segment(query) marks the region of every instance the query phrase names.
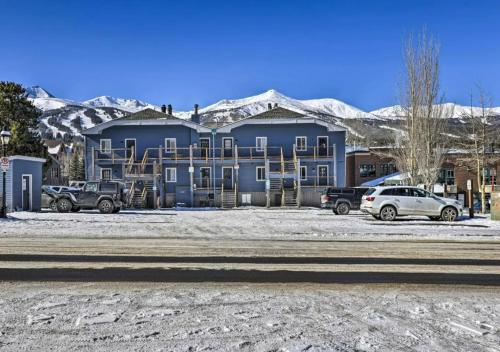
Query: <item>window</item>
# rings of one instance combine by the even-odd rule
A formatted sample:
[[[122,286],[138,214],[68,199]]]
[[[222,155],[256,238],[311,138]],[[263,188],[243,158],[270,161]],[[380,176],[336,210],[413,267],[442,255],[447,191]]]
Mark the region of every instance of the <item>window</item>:
[[[264,151],[267,146],[267,137],[256,137],[256,151],[262,152],[263,151]]]
[[[300,179],[303,181],[307,180],[307,166],[301,166],[300,169]]]
[[[97,192],[98,190],[98,183],[92,182],[90,183],[86,183],[84,187],[84,191],[87,192]]]
[[[110,153],[111,151],[111,139],[101,139],[100,142],[100,151],[104,153]]]
[[[265,168],[266,167],[259,166],[257,167],[256,168],[256,180],[259,181],[266,181]]]
[[[176,181],[176,168],[165,168],[165,182],[170,183],[175,183]]]
[[[100,186],[100,191],[103,192],[109,192],[116,193],[117,189],[117,184],[115,183],[101,183]]]
[[[299,136],[297,137],[296,138],[296,150],[299,151],[306,151],[307,149],[307,137]]]
[[[455,179],[454,170],[452,169],[442,169],[439,176],[438,181],[440,183],[448,185],[454,185],[455,183]]]
[[[376,172],[375,165],[371,164],[361,164],[360,167],[360,177],[374,177],[376,176]]]
[[[496,176],[496,169],[492,168],[484,168],[483,171],[483,175],[482,175],[484,178],[485,184],[489,185],[492,184],[496,184],[497,179]]]
[[[165,138],[165,153],[171,153],[176,151],[176,138]]]
[[[112,170],[109,168],[104,168],[102,169],[101,170],[101,180],[111,180],[111,176]]]
[[[395,164],[391,163],[383,163],[385,164],[381,164],[381,176],[384,176],[392,174],[396,172],[397,170]]]

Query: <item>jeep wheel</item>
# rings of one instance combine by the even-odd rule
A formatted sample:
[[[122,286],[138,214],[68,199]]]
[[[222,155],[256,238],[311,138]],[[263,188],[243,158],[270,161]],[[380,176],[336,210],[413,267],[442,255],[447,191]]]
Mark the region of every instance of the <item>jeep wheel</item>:
[[[442,220],[449,222],[452,222],[456,220],[458,214],[457,210],[453,207],[445,207],[442,211],[441,216]]]
[[[392,206],[388,205],[383,207],[380,212],[380,216],[381,220],[386,221],[392,221],[396,218],[397,212],[396,214],[396,209]]]
[[[108,214],[112,213],[114,208],[113,203],[109,200],[103,200],[98,204],[98,208],[100,212],[104,214]]]
[[[71,210],[73,206],[70,200],[66,199],[67,198],[63,198],[58,200],[56,205],[57,207],[58,212],[62,213],[66,213],[70,211]]]
[[[57,204],[55,200],[54,200],[50,202],[49,207],[52,210],[50,211],[56,212],[58,211],[57,206]]]
[[[350,207],[348,203],[347,203],[344,202],[337,205],[337,211],[339,215],[348,215],[350,210]]]
[[[122,209],[120,207],[116,207],[114,208],[112,213],[117,213]]]

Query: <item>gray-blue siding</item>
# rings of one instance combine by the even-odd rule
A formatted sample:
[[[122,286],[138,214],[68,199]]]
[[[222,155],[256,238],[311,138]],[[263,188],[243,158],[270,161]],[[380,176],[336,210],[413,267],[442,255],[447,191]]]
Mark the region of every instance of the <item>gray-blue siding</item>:
[[[43,179],[42,171],[43,163],[34,161],[14,159],[15,160],[11,160],[10,167],[11,167],[9,176],[11,184],[7,192],[8,193],[9,209],[11,210],[22,209],[23,204],[22,179],[22,175],[31,175],[32,183],[31,193],[32,211],[39,211],[41,208],[41,197],[42,177]]]

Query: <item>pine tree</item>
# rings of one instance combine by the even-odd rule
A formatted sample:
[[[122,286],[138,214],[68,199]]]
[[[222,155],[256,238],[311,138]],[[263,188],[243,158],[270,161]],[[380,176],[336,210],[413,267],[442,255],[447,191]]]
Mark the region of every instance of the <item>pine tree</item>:
[[[70,162],[69,172],[69,176],[70,180],[78,180],[78,174],[80,166],[80,158],[77,152],[73,151],[72,156]]]
[[[10,130],[11,134],[11,140],[7,151],[11,156],[16,154],[40,157],[47,157],[47,152],[42,143],[41,137],[38,131],[38,119],[40,115],[40,111],[26,98],[26,91],[22,86],[16,83],[0,81],[0,128],[6,128]]]
[[[85,179],[85,162],[83,156],[80,156],[79,159],[78,169],[77,176],[77,181],[84,181]]]

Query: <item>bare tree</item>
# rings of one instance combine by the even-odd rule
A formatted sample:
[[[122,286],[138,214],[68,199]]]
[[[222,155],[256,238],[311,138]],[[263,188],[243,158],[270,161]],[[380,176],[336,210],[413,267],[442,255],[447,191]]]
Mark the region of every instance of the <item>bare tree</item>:
[[[460,146],[464,152],[461,157],[461,161],[475,170],[477,180],[476,180],[481,196],[481,209],[484,214],[486,207],[486,183],[485,170],[499,160],[498,154],[494,153],[494,145],[500,132],[492,123],[496,115],[492,108],[491,99],[481,86],[477,85],[478,95],[478,107],[473,107],[473,98],[471,94],[471,104],[469,113],[463,115],[462,119],[464,123],[463,128]]]
[[[404,130],[397,140],[394,155],[398,168],[408,175],[408,182],[412,185],[424,184],[427,189],[432,189],[438,178],[446,147],[446,118],[450,117],[453,112],[446,109],[443,103],[443,98],[440,94],[439,79],[439,48],[436,42],[423,30],[415,43],[413,37],[408,38],[404,50],[405,75],[401,95],[401,115],[403,119]]]

